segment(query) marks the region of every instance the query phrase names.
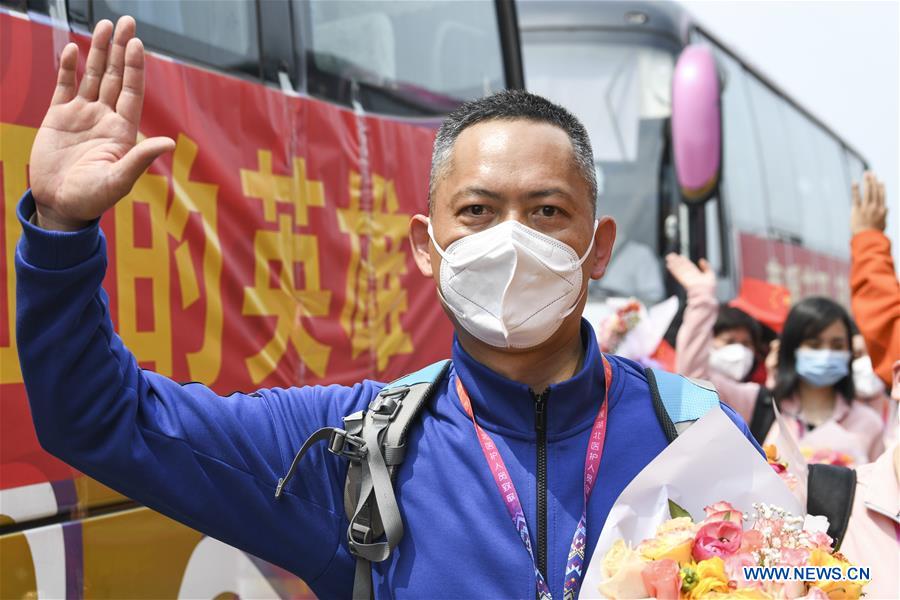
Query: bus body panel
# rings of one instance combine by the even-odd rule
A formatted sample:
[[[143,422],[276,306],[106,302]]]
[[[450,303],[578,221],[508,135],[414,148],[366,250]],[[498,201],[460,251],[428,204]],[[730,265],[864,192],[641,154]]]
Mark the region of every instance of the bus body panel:
[[[109,514],[45,525],[19,532],[0,535],[0,553],[4,556],[0,584],[4,597],[21,598],[33,596],[51,598],[218,598],[222,593],[251,598],[315,598],[303,581],[289,573],[197,532],[149,509],[142,507]]]

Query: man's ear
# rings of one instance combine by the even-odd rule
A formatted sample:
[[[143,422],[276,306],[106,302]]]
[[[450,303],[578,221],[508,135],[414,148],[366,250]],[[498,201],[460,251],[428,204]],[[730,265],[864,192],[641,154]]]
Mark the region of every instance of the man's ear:
[[[428,231],[429,218],[421,214],[416,214],[411,219],[409,227],[409,239],[414,259],[420,271],[425,277],[432,278],[433,274],[430,249],[430,238]]]
[[[594,236],[594,265],[590,274],[591,279],[598,280],[605,274],[611,255],[616,235],[616,222],[610,217],[602,217],[600,221]]]

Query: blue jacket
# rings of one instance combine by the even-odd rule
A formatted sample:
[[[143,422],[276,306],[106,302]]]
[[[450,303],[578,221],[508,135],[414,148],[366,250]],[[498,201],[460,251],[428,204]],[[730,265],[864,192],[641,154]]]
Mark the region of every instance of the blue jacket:
[[[29,191],[17,208],[24,232],[17,249],[17,331],[20,360],[37,434],[44,448],[94,478],[164,514],[297,574],[322,598],[351,596],[355,561],[348,551],[342,493],[347,464],[320,444],[306,456],[281,500],[274,499],[275,486],[305,438],[322,426],[340,426],[344,415],[365,408],[384,384],[366,380],[351,387],[334,386],[263,390],[220,397],[202,384],[180,384],[140,367],[113,329],[102,284],[107,264],[105,239],[97,224],[75,233],[47,232],[28,223],[35,206]],[[534,398],[528,387],[500,376],[473,359],[454,341],[453,366],[411,434],[407,456],[394,483],[405,524],[405,535],[390,559],[373,567],[375,596],[417,598],[534,598],[536,588],[531,560],[515,531],[452,382],[459,376],[470,394],[476,417],[498,446],[520,496],[535,546],[545,544],[550,591],[561,599],[569,544],[582,510],[583,464],[591,426],[603,397],[604,374],[593,329],[584,322],[581,333],[586,352],[583,368],[572,379],[550,386],[546,416],[546,539],[537,539],[537,442]],[[605,449],[588,510],[586,555],[589,559],[610,507],[631,479],[667,445],[665,435],[654,413],[645,375],[637,364],[610,355],[613,375]],[[742,419],[723,404],[722,408],[749,438]]]

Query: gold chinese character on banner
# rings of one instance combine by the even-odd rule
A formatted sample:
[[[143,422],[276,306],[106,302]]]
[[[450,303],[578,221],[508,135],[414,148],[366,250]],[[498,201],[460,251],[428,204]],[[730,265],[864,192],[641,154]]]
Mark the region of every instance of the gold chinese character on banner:
[[[5,308],[6,314],[2,316],[2,331],[0,331],[0,384],[23,382],[18,358],[14,327],[16,310],[16,280],[14,264],[16,245],[21,234],[21,228],[16,213],[18,201],[28,188],[28,162],[37,129],[33,128],[0,122],[0,169],[2,169],[4,226],[3,230],[5,279],[2,292],[6,296],[0,299],[0,307]]]
[[[400,317],[408,308],[407,290],[402,286],[401,278],[406,272],[406,253],[401,249],[408,232],[409,215],[398,213],[398,200],[393,182],[373,174],[371,184],[372,210],[364,210],[360,204],[363,192],[362,177],[357,173],[350,173],[350,208],[337,210],[340,231],[350,234],[351,257],[348,269],[345,303],[341,313],[340,323],[351,340],[351,354],[354,359],[367,350],[373,354],[376,368],[379,372],[384,370],[392,356],[411,353],[413,348],[410,336],[401,326]]]
[[[292,345],[302,361],[317,377],[325,377],[331,348],[314,338],[306,329],[301,319],[305,317],[327,317],[332,293],[321,289],[319,261],[318,240],[315,235],[296,233],[295,228],[309,227],[308,208],[324,206],[324,190],[321,182],[307,179],[305,160],[294,158],[291,176],[272,174],[272,153],[261,149],[258,153],[258,171],[240,169],[243,193],[246,197],[261,199],[265,222],[277,222],[277,230],[260,230],[255,233],[253,246],[255,259],[253,286],[245,287],[242,311],[243,315],[276,317],[275,329],[271,338],[257,353],[247,358],[245,362],[253,383],[258,383],[274,372],[287,350],[288,344]],[[292,206],[293,211],[279,214],[277,208],[279,204]],[[270,285],[274,278],[278,285]]]
[[[127,345],[142,362],[152,362],[154,370],[171,377],[173,369],[173,336],[170,297],[171,279],[169,253],[169,235],[177,242],[174,256],[183,309],[188,309],[202,297],[205,305],[202,344],[196,351],[186,353],[190,379],[211,384],[218,376],[221,367],[223,314],[221,294],[222,252],[218,232],[217,185],[191,181],[190,172],[198,151],[196,143],[186,136],[179,134],[173,157],[173,198],[170,208],[166,209],[169,186],[166,176],[145,173],[141,176],[130,193],[117,204],[115,211],[115,242],[119,324],[117,330]],[[184,238],[187,222],[192,213],[199,215],[202,223],[203,244]],[[136,215],[140,210],[148,215],[149,239],[137,239],[135,225]],[[147,321],[140,324],[138,302],[150,302]],[[202,256],[202,276],[198,279],[193,260],[195,254]]]

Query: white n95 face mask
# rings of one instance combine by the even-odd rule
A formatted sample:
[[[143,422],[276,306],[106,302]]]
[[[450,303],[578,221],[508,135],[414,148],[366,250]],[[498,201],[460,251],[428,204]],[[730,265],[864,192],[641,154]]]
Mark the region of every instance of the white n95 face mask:
[[[885,391],[885,385],[878,375],[874,371],[870,356],[866,355],[853,360],[851,365],[853,375],[854,387],[858,395],[864,398],[869,398],[880,394]]]
[[[441,259],[439,292],[443,301],[466,331],[486,344],[503,348],[529,348],[544,342],[555,333],[580,300],[583,280],[581,267],[594,245],[594,240],[581,258],[569,245],[514,221],[505,221],[486,230],[460,238],[443,250],[435,240],[432,226],[429,221],[428,232]],[[594,234],[599,223],[595,221]]]
[[[754,362],[754,353],[743,344],[731,344],[712,350],[709,355],[709,364],[710,368],[728,377],[733,380],[740,382],[749,374]]]

